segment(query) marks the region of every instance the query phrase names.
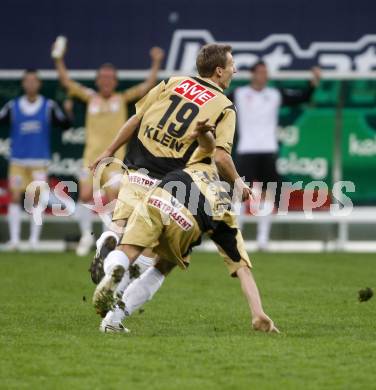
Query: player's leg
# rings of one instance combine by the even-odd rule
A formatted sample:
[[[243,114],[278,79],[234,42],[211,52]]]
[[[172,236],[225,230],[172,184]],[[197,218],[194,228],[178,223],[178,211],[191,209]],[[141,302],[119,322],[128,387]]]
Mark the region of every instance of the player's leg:
[[[252,154],[246,153],[248,154],[241,154],[237,156],[236,162],[236,166],[240,176],[245,179],[243,180],[251,186],[253,182],[257,177],[258,168],[257,161],[257,154]],[[242,202],[241,213],[246,214],[250,211],[252,211],[252,205],[251,200],[243,203]]]
[[[116,295],[121,296],[125,290],[133,281],[139,277],[151,267],[155,264],[156,256],[154,252],[149,248],[145,248],[142,252],[126,272],[123,278],[119,284],[116,290]]]
[[[89,271],[91,275],[91,278],[94,284],[99,284],[105,274],[103,266],[104,261],[107,256],[115,249],[118,244],[120,235],[111,230],[106,230],[108,231],[103,232],[99,238],[96,242],[96,252],[94,257],[90,265]],[[123,228],[126,221],[117,221],[119,228]]]
[[[93,298],[93,303],[98,313],[102,315],[111,309],[115,297],[118,290],[119,285],[126,285],[130,276],[127,272],[132,264],[137,260],[145,248],[153,247],[158,244],[158,239],[163,230],[163,224],[160,213],[155,210],[149,208],[146,201],[139,203],[137,207],[131,215],[121,240],[118,247],[107,255],[103,262],[104,276],[95,291]]]
[[[106,273],[103,266],[105,258],[117,247],[119,240],[119,235],[112,231],[105,231],[96,242],[96,246],[97,248],[95,256],[91,263],[89,271],[91,273],[91,277],[94,284],[98,284],[105,275]],[[119,293],[122,293],[130,282],[139,276],[149,268],[154,265],[156,256],[152,249],[146,247],[127,272],[128,276],[128,279],[124,278],[118,287]],[[123,230],[126,225],[126,219],[121,221],[116,221],[117,225],[123,224]]]
[[[83,169],[80,176],[79,185],[79,197],[76,208],[76,212],[75,216],[78,222],[80,229],[81,237],[75,253],[79,256],[87,256],[91,248],[94,243],[94,239],[92,234],[93,214],[91,209],[85,206],[85,203],[92,203],[93,194],[92,179],[91,173],[87,169]]]
[[[37,224],[35,220],[31,214],[30,219],[30,230],[29,245],[32,250],[38,249],[39,242],[42,226],[41,224]],[[33,181],[38,181],[47,182],[47,171],[45,167],[32,168],[30,173]],[[34,203],[35,207],[41,199],[45,204],[47,200],[48,202],[49,191],[38,188],[35,194]]]
[[[101,177],[98,178],[101,184],[101,188],[105,193],[107,204],[111,204],[117,200],[119,193],[123,180],[123,169],[119,168],[117,164],[111,164],[108,166],[106,166],[101,174]],[[101,216],[102,222],[102,231],[105,232],[111,230],[117,231],[112,223],[113,217],[113,211],[109,214]]]
[[[110,203],[116,201],[119,190],[120,189],[116,186],[112,186],[114,187],[106,188],[105,190],[107,203]],[[112,221],[112,212],[111,214],[107,216],[106,220],[102,220],[102,232],[105,232],[113,229],[112,224],[111,222],[108,223],[107,221]]]
[[[153,267],[149,267],[142,275],[131,283],[124,292],[121,299],[118,303],[125,313],[126,317],[131,315],[148,301],[150,301],[155,294],[161,287],[166,276],[176,267],[176,263],[171,262],[163,259],[157,259],[156,263]]]
[[[262,215],[258,215],[257,231],[257,235],[256,239],[257,243],[257,246],[260,251],[264,251],[268,249],[271,227],[272,219],[272,215],[274,207],[274,203],[270,194],[266,191],[262,191],[260,198],[260,210],[262,210]]]
[[[103,263],[108,254],[115,249],[118,244],[121,235],[126,222],[126,220],[120,217],[113,221],[113,213],[110,215],[101,215],[103,232],[96,242],[96,252],[89,269],[93,283],[98,284],[104,276]],[[103,172],[101,173],[102,177],[99,177],[99,183],[103,177],[104,184],[102,188],[105,191],[108,204],[117,199],[120,183],[121,185],[121,179],[116,179],[116,173],[109,169],[111,167],[105,167]]]
[[[261,153],[258,158],[258,176],[261,182],[263,182],[263,187],[261,195],[260,208],[263,211],[259,217],[257,228],[257,242],[259,250],[265,250],[268,248],[273,214],[276,202],[277,193],[273,191],[273,183],[277,183],[277,192],[279,191],[280,185],[280,179],[276,169],[276,155],[273,153]],[[268,183],[272,183],[269,188]]]
[[[104,260],[111,251],[115,249],[123,232],[125,225],[135,206],[133,203],[137,203],[140,199],[134,187],[130,185],[128,172],[125,172],[122,177],[120,190],[118,193],[116,202],[112,217],[112,222],[107,231],[104,231],[96,242],[96,253],[90,268],[92,279],[95,284],[98,284],[102,277],[104,276],[103,265]]]
[[[121,188],[118,194],[110,228],[110,230],[103,232],[101,236],[96,243],[96,254],[92,262],[90,269],[93,281],[96,285],[104,275],[103,264],[105,258],[117,245],[126,225],[128,219],[139,202],[144,198],[150,187],[140,185],[136,184],[137,179],[140,181],[146,178],[151,184],[154,180],[149,178],[144,175],[138,175],[137,172],[125,172],[122,177]],[[119,292],[122,292],[133,279],[141,274],[148,268],[154,264],[155,255],[151,249],[146,248],[142,254],[132,266],[128,275],[128,280],[124,277],[121,283],[118,287]],[[133,179],[132,183],[129,178]]]
[[[26,176],[25,167],[20,166],[10,163],[8,176],[10,193],[10,203],[8,207],[8,221],[10,240],[7,245],[10,250],[15,250],[19,247],[21,234],[21,218],[22,214],[21,201],[22,195],[26,187],[26,182],[27,178]]]
[[[140,246],[132,245],[120,245],[107,256],[104,262],[104,271],[105,275],[97,286],[93,295],[93,304],[97,313],[103,317],[114,305],[115,303],[117,288],[123,279],[128,279],[128,274],[126,273],[134,262],[142,252],[144,248]]]
[[[105,332],[123,333],[128,331],[122,324],[122,322],[140,308],[147,302],[151,300],[156,293],[161,287],[165,278],[176,266],[176,264],[162,259],[158,259],[155,266],[151,267],[138,278],[131,283],[124,292],[122,298],[117,301],[117,305],[112,310],[107,313],[100,326],[100,331]]]
[[[110,312],[106,316],[101,325],[100,330],[104,332],[108,331],[107,325],[110,325],[110,331],[121,328],[120,322],[152,298],[162,285],[165,277],[177,265],[186,270],[189,260],[189,255],[190,249],[193,244],[198,242],[200,235],[199,227],[192,222],[192,227],[189,229],[184,229],[178,224],[169,220],[167,215],[161,212],[157,203],[153,203],[153,200],[160,200],[164,198],[167,205],[172,196],[161,188],[156,188],[145,200],[143,205],[147,205],[149,214],[149,219],[145,218],[145,214],[139,213],[139,207],[132,213],[122,240],[123,244],[139,243],[143,240],[143,246],[154,248],[156,253],[158,253],[158,259],[156,265],[148,269],[137,279],[132,282],[127,288],[117,306]],[[181,208],[181,220],[185,217],[189,220],[188,211],[184,212]]]

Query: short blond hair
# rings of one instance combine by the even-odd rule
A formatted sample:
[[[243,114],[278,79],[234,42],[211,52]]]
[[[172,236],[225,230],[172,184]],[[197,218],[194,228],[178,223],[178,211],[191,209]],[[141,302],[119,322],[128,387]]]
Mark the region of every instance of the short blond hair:
[[[211,77],[215,71],[217,67],[225,68],[227,60],[227,53],[232,53],[232,48],[230,45],[216,44],[207,44],[201,48],[197,56],[196,65],[198,72],[201,77]]]

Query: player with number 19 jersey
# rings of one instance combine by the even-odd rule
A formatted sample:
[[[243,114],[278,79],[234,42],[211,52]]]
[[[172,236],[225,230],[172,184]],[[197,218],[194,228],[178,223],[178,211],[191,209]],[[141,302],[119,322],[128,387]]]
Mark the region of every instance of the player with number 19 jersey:
[[[196,141],[191,139],[191,134],[195,129],[197,121],[202,121],[208,119],[208,123],[215,126],[216,147],[225,149],[230,155],[232,149],[236,118],[236,112],[233,104],[225,95],[220,87],[209,79],[198,77],[174,77],[161,82],[136,104],[136,115],[141,121],[140,125],[128,145],[125,163],[129,171],[124,175],[122,187],[120,191],[113,216],[113,221],[128,219],[137,203],[144,198],[145,194],[153,187],[168,173],[176,169],[184,168],[198,145]]]

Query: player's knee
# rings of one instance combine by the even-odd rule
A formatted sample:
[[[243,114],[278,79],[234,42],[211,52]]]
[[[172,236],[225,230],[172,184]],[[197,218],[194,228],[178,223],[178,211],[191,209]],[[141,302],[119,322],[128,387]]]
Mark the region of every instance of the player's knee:
[[[90,202],[92,199],[93,195],[91,189],[86,188],[81,186],[79,196],[79,200],[82,202]]]
[[[161,273],[161,274],[165,276],[169,274],[173,269],[176,265],[177,264],[161,259],[159,259],[155,265],[155,268],[159,270]]]
[[[131,263],[132,263],[137,259],[144,249],[144,248],[139,246],[126,244],[121,244],[117,246],[117,249],[123,251],[127,256],[130,262]]]
[[[38,189],[35,191],[34,200],[34,208],[37,204],[38,205],[40,198],[41,194],[40,189]]]
[[[11,190],[10,195],[10,199],[11,203],[20,203],[21,201],[21,192],[16,190]]]
[[[147,257],[151,258],[155,258],[156,256],[156,255],[151,248],[146,248],[143,252],[142,254]]]
[[[124,232],[124,229],[126,225],[127,220],[117,220],[115,221],[111,221],[111,223],[107,226],[109,230],[110,230],[116,233],[120,238]]]
[[[117,199],[118,193],[118,187],[114,187],[106,191],[106,194],[108,202],[110,202]]]
[[[127,223],[127,219],[124,219],[120,220],[112,221],[113,224],[117,226],[116,227],[120,228],[124,228],[125,227]]]

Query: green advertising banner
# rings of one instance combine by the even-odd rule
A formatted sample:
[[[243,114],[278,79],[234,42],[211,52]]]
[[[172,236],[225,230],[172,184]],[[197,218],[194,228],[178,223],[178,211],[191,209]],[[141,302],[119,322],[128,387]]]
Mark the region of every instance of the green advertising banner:
[[[322,180],[331,188],[333,184],[332,174],[334,149],[335,143],[340,143],[342,180],[353,182],[355,186],[355,192],[348,194],[356,204],[376,204],[376,182],[374,178],[376,170],[376,83],[372,81],[339,81],[331,82],[325,81],[315,93],[311,103],[294,116],[292,109],[284,108],[281,111],[279,138],[281,142],[280,155],[278,162],[278,169],[280,174],[293,182],[301,180],[305,184],[313,180]],[[340,139],[336,139],[336,126],[339,126]],[[339,83],[344,83],[340,89]]]
[[[342,160],[342,180],[354,182],[356,191],[349,195],[356,204],[376,204],[376,81],[358,80],[356,81],[323,81],[315,92],[310,104],[293,108],[283,107],[280,113],[280,126],[278,134],[281,146],[277,167],[284,180],[293,182],[301,181],[305,184],[312,181],[323,180],[331,189],[332,185],[333,152],[335,143],[341,142]],[[85,106],[76,101],[74,107],[75,119],[73,128],[65,131],[54,129],[52,139],[52,158],[49,173],[59,179],[74,178],[79,171],[85,138],[84,118]],[[9,154],[9,129],[5,126],[0,126],[0,179],[7,177],[7,161]],[[19,81],[14,80],[10,81],[0,80],[0,106],[21,93]],[[49,80],[44,82],[42,94],[56,100],[60,103],[64,100],[65,94],[56,81]],[[299,88],[306,85],[306,81],[280,81],[272,83],[276,86]],[[119,89],[125,89],[138,82],[133,80],[120,82]],[[335,139],[336,126],[340,126],[341,139]],[[246,82],[234,81],[233,88]],[[94,83],[85,81],[84,84],[92,87]],[[133,113],[133,107],[129,107],[129,112]]]

